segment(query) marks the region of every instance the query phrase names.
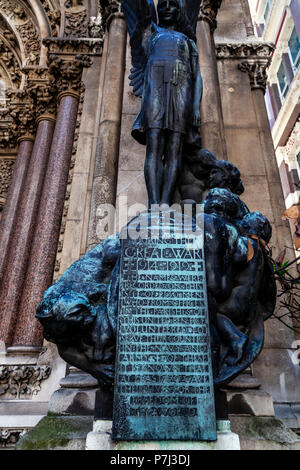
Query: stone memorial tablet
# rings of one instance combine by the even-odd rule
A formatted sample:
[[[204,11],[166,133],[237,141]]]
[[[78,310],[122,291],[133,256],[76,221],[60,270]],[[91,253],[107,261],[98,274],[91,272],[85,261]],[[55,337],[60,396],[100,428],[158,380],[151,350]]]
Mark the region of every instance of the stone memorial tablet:
[[[144,233],[155,235],[142,238],[133,239],[129,237],[121,241],[120,290],[113,429],[113,440],[216,440],[216,429],[206,290],[205,265],[203,246],[203,233],[182,233],[181,214],[179,219],[169,218],[169,222],[151,218],[151,226]],[[134,224],[145,221],[145,213],[136,219]]]

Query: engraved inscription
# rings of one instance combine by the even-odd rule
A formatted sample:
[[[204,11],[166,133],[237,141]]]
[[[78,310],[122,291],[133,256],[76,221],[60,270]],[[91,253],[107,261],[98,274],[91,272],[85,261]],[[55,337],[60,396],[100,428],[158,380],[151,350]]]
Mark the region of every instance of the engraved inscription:
[[[191,240],[184,238],[168,238],[168,240],[122,240],[118,338],[115,393],[114,428],[114,439],[136,439],[142,434],[143,439],[214,439],[214,418],[213,389],[210,350],[203,248],[189,249]],[[205,414],[205,410],[212,415],[209,419]],[[174,419],[178,420],[178,429],[174,424]],[[206,433],[205,426],[211,427]]]

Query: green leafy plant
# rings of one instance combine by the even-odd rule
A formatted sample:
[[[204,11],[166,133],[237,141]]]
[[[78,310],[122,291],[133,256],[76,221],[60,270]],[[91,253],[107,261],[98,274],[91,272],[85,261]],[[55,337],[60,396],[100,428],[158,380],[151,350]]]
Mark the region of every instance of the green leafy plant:
[[[276,318],[283,324],[297,333],[300,334],[300,268],[299,257],[291,261],[285,261],[286,249],[284,249],[277,257],[274,261],[269,251],[269,256],[273,266],[273,271],[277,282],[278,290],[277,296],[278,298],[278,303],[276,311],[273,315]]]

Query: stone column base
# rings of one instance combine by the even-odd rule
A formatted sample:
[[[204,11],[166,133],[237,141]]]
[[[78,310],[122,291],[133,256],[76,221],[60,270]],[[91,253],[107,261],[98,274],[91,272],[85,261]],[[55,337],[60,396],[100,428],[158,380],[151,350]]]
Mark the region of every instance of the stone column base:
[[[78,370],[77,371],[73,368],[70,374],[60,380],[59,385],[60,383],[61,388],[55,391],[50,398],[48,412],[54,415],[78,415],[89,416],[94,414],[95,400],[95,395],[98,388],[98,383],[93,377],[86,373]]]
[[[205,450],[240,450],[239,436],[229,431],[223,431],[221,430],[217,432],[217,441],[210,442],[204,441],[121,441],[115,442],[111,440],[112,421],[106,420],[94,420],[93,432],[88,433],[86,441],[86,450],[114,450],[118,451],[127,450]]]

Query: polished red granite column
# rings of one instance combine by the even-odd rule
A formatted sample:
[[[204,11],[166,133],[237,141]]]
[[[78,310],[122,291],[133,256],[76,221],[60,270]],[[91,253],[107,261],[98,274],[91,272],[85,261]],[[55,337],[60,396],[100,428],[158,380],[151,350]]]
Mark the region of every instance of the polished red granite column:
[[[42,343],[42,336],[39,324],[35,318],[35,310],[46,289],[51,284],[59,234],[70,163],[79,102],[79,95],[65,92],[61,97],[50,153],[38,215],[36,223],[36,228],[30,254],[30,258],[19,309],[18,321],[13,340],[13,346],[26,345],[37,346]]]
[[[33,146],[33,138],[25,137],[19,143],[18,154],[14,165],[12,177],[4,207],[2,214],[0,225],[0,278],[1,280],[7,261],[10,243],[15,225],[16,224],[17,214],[21,199],[28,167]]]
[[[0,291],[0,312],[1,324],[0,339],[8,345],[11,343],[14,332],[14,328],[17,320],[21,295],[29,259],[32,240],[37,218],[38,211],[52,138],[54,126],[54,120],[48,118],[45,120],[41,120],[38,124],[37,132],[27,172],[26,179],[23,186],[21,199],[16,222],[11,240],[9,253],[7,260],[6,268],[4,271]]]

